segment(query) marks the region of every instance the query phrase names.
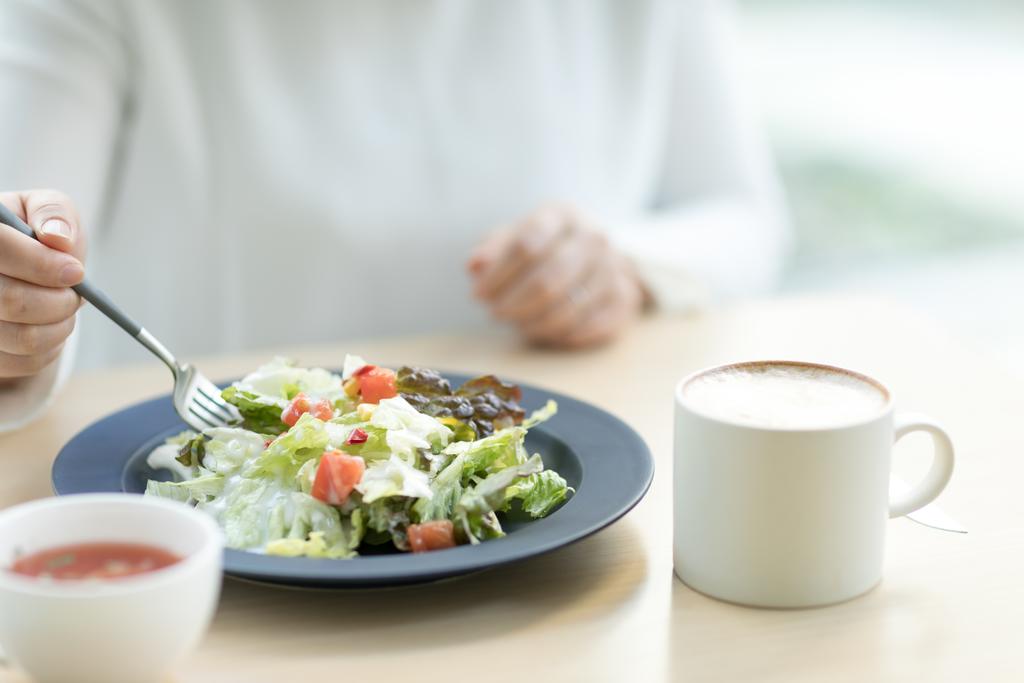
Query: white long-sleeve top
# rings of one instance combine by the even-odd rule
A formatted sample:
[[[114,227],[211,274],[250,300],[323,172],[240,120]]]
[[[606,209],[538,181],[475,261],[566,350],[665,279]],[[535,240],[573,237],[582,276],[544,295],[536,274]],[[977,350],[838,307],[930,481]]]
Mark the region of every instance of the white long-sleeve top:
[[[487,316],[471,298],[463,263],[482,235],[552,199],[577,204],[634,260],[660,305],[676,309],[761,288],[772,282],[787,240],[773,175],[736,83],[727,18],[716,0],[524,0],[512,3],[471,0],[299,0],[0,0],[0,189],[58,188],[76,200],[89,239],[88,276],[179,355],[336,340],[355,336],[471,327]],[[141,357],[135,342],[93,310],[83,314],[78,354],[90,365]],[[12,425],[39,411],[70,366],[70,352],[58,364],[15,392],[0,396],[0,422]]]

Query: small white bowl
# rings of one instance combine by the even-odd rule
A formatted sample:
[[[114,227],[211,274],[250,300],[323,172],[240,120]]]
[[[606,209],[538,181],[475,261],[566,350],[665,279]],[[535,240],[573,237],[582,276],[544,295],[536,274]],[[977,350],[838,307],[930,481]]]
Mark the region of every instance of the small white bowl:
[[[220,593],[223,537],[214,519],[181,503],[126,494],[83,494],[30,502],[0,511],[0,645],[9,659],[40,683],[146,683],[163,680],[170,667],[194,649],[210,623]],[[47,580],[18,575],[8,570],[18,556],[67,544],[91,542],[121,542],[157,545],[184,559],[166,568],[116,580],[78,581]]]

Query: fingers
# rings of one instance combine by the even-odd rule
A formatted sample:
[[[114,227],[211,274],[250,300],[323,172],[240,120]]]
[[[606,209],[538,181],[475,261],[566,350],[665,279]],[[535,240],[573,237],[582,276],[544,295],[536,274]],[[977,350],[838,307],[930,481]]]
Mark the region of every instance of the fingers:
[[[621,329],[624,317],[621,304],[614,305],[594,310],[588,318],[569,334],[562,338],[561,345],[567,348],[586,348],[607,342],[616,336]]]
[[[6,226],[0,226],[0,273],[12,278],[46,287],[68,287],[79,283],[84,276],[84,269],[80,260],[73,255],[41,243]],[[42,238],[47,234],[41,232],[45,224],[47,230],[64,229],[53,222],[58,219],[46,218],[46,211],[54,211],[52,205],[41,205],[40,213],[35,214],[36,225],[32,225],[33,215],[28,213],[28,221]],[[0,195],[0,200],[15,212],[25,216],[26,208],[17,196],[9,194]],[[46,238],[50,242],[58,243],[69,249],[78,247],[74,243],[74,230],[71,238]]]
[[[503,231],[482,245],[470,260],[470,269],[477,277],[475,292],[478,297],[488,300],[492,299],[512,283],[518,276],[546,254],[553,244],[570,226],[563,208],[549,207],[537,212],[513,228]]]
[[[79,219],[77,210],[72,201],[64,194],[54,190],[44,189],[30,191],[22,194],[27,223],[34,229],[42,242],[51,248],[71,254],[79,261],[84,261],[85,253],[85,242],[79,229]]]
[[[600,256],[605,244],[602,236],[596,233],[577,233],[572,236],[560,238],[552,248],[550,254],[527,272],[500,294],[493,305],[493,312],[497,317],[508,320],[524,322],[530,320],[564,300],[586,277],[589,269]]]
[[[25,377],[37,374],[46,367],[55,361],[60,356],[62,345],[43,354],[25,356],[0,352],[0,378],[8,378]]]
[[[44,355],[54,350],[60,348],[75,327],[76,318],[72,316],[60,322],[42,325],[4,322],[0,322],[0,352],[20,356]]]
[[[0,274],[0,319],[7,322],[40,325],[60,322],[72,316],[79,307],[79,297],[71,289],[43,287]]]
[[[480,245],[469,261],[469,270],[476,280],[476,294],[487,302],[496,317],[513,322],[530,342],[549,346],[575,348],[602,343],[614,337],[641,310],[643,288],[628,261],[612,248],[604,234],[590,228],[571,209],[555,205],[537,212],[524,221],[497,233]]]
[[[613,295],[606,298],[604,304],[592,307],[575,328],[562,341],[567,348],[582,348],[605,343],[616,337],[635,314],[642,308],[642,291],[638,283],[626,273],[617,273]]]
[[[572,289],[569,298],[547,312],[539,320],[523,327],[524,335],[532,342],[562,348],[583,348],[608,342],[617,336],[642,311],[644,296],[643,286],[626,260],[614,252],[609,251],[600,260],[589,278]]]
[[[595,266],[584,279],[578,282],[562,297],[553,305],[534,318],[525,322],[520,325],[525,337],[532,342],[537,343],[560,346],[565,338],[572,334],[594,307],[602,304],[607,294],[607,273],[602,273],[600,267]]]
[[[39,239],[34,239],[8,227],[0,226],[0,381],[35,375],[59,357],[63,345],[75,327],[75,314],[80,304],[80,298],[70,287],[81,282],[84,276],[85,239],[79,228],[79,216],[73,204],[64,194],[50,190],[36,190],[22,193],[0,193],[0,201],[32,227]]]
[[[492,267],[499,260],[509,242],[515,235],[515,226],[510,226],[495,231],[486,237],[474,250],[467,262],[467,268],[472,276],[479,277]]]

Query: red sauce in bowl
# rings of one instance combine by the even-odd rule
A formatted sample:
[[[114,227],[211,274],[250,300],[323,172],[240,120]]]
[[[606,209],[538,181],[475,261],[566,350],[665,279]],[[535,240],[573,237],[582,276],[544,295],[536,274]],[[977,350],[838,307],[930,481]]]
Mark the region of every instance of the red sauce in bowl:
[[[63,580],[114,579],[141,574],[161,569],[180,561],[180,557],[161,548],[144,544],[104,542],[94,542],[61,546],[37,552],[18,558],[11,567],[11,571],[18,574],[35,577]]]

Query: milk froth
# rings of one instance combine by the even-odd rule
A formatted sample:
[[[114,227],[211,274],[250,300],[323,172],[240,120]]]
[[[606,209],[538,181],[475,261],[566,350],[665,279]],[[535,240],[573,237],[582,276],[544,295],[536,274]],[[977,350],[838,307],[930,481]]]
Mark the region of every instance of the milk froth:
[[[824,428],[862,421],[880,413],[889,399],[884,390],[864,378],[836,369],[800,363],[766,362],[734,365],[716,369],[697,376],[686,384],[683,391],[687,403],[700,412],[716,418],[761,427],[784,429],[807,429]]]

